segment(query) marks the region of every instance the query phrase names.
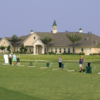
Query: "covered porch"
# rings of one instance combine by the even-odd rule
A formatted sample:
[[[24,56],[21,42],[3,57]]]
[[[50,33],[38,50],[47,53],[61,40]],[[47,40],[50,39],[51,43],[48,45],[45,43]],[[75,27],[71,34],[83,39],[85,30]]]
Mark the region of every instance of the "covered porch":
[[[43,42],[40,40],[36,40],[33,44],[33,54],[35,55],[40,54],[44,54],[44,48],[45,50]]]

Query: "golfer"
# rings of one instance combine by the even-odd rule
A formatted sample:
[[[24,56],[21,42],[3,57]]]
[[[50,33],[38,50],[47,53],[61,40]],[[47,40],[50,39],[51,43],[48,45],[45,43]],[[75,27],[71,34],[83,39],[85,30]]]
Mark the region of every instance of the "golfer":
[[[12,61],[13,59],[13,64],[16,64],[16,55],[14,53],[13,57]]]
[[[83,57],[81,56],[79,60],[79,61],[80,73],[83,69],[83,72],[86,70],[82,67],[83,63]]]
[[[18,55],[17,58],[17,65],[20,65],[20,60]]]
[[[9,63],[11,66],[12,62],[12,54],[9,54]]]
[[[61,70],[62,64],[62,58],[61,57],[57,58],[59,59],[59,67]]]

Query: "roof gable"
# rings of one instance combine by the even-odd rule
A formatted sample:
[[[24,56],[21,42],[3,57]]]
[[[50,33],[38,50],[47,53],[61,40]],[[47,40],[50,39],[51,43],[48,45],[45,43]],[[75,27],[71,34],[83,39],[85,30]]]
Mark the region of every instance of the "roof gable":
[[[7,38],[2,38],[0,42],[0,47],[1,45],[4,46],[8,46],[8,45],[12,46],[10,42],[9,42]]]
[[[27,39],[23,41],[23,43],[26,47],[26,45],[29,46],[31,45],[32,47],[32,43],[40,37],[35,33],[31,34],[30,35],[30,36],[26,38]]]

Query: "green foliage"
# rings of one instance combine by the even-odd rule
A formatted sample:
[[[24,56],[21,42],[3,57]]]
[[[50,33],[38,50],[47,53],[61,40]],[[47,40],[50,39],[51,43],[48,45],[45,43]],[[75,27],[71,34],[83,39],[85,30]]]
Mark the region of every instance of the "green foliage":
[[[0,100],[95,100],[99,100],[100,96],[100,92],[99,88],[100,88],[99,82],[100,76],[97,74],[100,69],[99,64],[95,63],[91,63],[91,65],[92,69],[96,68],[94,71],[92,70],[92,74],[86,74],[82,72],[81,73],[77,72],[79,71],[79,63],[75,61],[81,56],[74,55],[76,56],[71,55],[65,56],[67,55],[62,55],[62,60],[69,59],[70,61],[69,63],[68,60],[62,63],[65,65],[63,70],[52,70],[54,69],[58,69],[58,59],[59,55],[21,55],[20,58],[25,60],[23,63],[21,60],[20,64],[25,66],[23,68],[22,66],[18,67],[19,66],[2,65],[2,62],[0,62]],[[50,66],[52,63],[52,66],[47,68],[48,69],[41,69],[41,67],[46,67],[46,63],[48,62],[38,61],[37,63],[34,68],[29,68],[30,62],[26,62],[26,58],[28,57],[32,62],[33,64],[37,62],[35,62],[32,61],[34,59],[36,60],[41,57],[41,60],[43,60],[42,58],[49,60],[45,57],[51,58],[52,62],[50,62]],[[99,59],[100,62],[100,57],[98,56],[84,56],[84,59],[87,58],[94,60],[92,59]],[[70,72],[64,69],[73,70],[75,70],[75,72]],[[53,57],[55,57],[57,61],[56,62],[52,60]],[[71,61],[73,60],[74,62]],[[96,90],[95,92],[93,91]]]
[[[2,39],[0,36],[0,41]]]
[[[82,35],[81,35],[77,33],[71,33],[66,35],[71,42],[72,42],[73,46],[73,53],[75,53],[75,45],[78,41],[82,39]]]
[[[8,50],[10,54],[11,50],[11,47],[10,44],[7,48],[7,52]]]
[[[84,52],[76,53],[72,54],[74,53],[70,53],[64,52],[66,53],[62,53],[62,55],[85,55],[85,53]]]
[[[67,34],[68,39],[74,44],[76,44],[81,38],[82,40],[82,35],[75,33],[70,33],[69,35]]]
[[[14,34],[11,38],[11,39],[8,40],[11,41],[14,46],[14,51],[15,53],[15,48],[17,43],[22,40],[20,39],[15,35]]]
[[[49,52],[49,54],[57,54],[55,53],[52,51],[53,52]]]
[[[62,53],[62,55],[75,55],[72,53],[64,52],[66,53]]]
[[[20,50],[21,53],[26,53],[27,52],[27,48],[22,44]]]
[[[49,45],[53,40],[48,34],[44,36],[45,37],[40,40],[46,45],[47,49],[47,55],[48,53],[48,49]]]
[[[3,46],[1,46],[0,49],[3,50],[6,48]]]
[[[89,55],[100,55],[100,53],[92,53]]]
[[[51,41],[52,42],[53,41],[52,37],[51,39],[49,35],[45,35],[44,38],[41,39],[44,44],[49,45]]]
[[[85,55],[85,53],[84,52],[80,52],[79,55]]]
[[[4,46],[0,46],[0,48],[2,51],[2,53],[5,48]]]

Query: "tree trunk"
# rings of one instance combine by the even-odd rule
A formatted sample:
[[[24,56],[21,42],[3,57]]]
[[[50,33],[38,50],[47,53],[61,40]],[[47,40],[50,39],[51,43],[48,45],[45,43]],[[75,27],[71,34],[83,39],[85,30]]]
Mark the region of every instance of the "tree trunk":
[[[47,46],[47,55],[48,53],[48,44]]]
[[[73,42],[73,54],[75,54],[75,44]]]
[[[14,51],[15,53],[15,48],[16,46],[14,44]]]

